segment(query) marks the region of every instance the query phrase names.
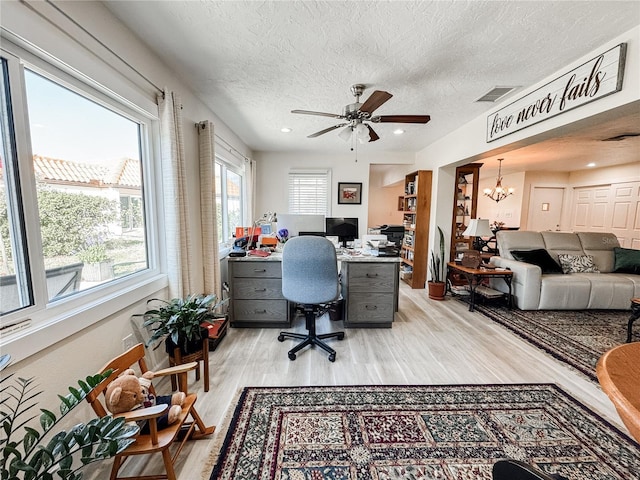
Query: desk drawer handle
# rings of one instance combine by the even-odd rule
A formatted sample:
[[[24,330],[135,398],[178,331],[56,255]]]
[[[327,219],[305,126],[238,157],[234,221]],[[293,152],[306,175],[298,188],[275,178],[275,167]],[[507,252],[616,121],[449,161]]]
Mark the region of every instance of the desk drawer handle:
[[[254,269],[254,272],[257,273],[265,273],[266,271],[266,269]]]
[[[374,278],[378,276],[378,274],[377,273],[373,274],[367,273],[366,276],[368,278]]]
[[[368,310],[377,310],[377,305],[365,305],[365,309]]]
[[[257,292],[264,292],[268,289],[264,288],[255,288],[254,291]]]
[[[260,310],[254,310],[254,313],[257,314],[265,314],[268,312],[264,309]]]

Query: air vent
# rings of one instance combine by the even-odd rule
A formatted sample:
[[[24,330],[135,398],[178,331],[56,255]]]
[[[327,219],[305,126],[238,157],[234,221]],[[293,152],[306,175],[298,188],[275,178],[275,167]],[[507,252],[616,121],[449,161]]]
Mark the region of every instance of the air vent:
[[[604,141],[620,141],[629,138],[637,137],[640,136],[640,133],[626,133],[628,134],[623,134],[612,137],[605,139],[601,140]]]
[[[498,86],[494,87],[494,88],[478,99],[477,98],[476,102],[495,102],[499,99],[506,95],[518,87]]]

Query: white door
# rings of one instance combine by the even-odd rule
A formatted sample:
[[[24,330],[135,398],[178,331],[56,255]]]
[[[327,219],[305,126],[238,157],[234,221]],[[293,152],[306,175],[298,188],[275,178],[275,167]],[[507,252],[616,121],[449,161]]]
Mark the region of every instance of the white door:
[[[563,205],[564,191],[565,189],[561,187],[535,187],[534,185],[530,199],[527,230],[536,231],[555,231],[560,230],[560,224]]]

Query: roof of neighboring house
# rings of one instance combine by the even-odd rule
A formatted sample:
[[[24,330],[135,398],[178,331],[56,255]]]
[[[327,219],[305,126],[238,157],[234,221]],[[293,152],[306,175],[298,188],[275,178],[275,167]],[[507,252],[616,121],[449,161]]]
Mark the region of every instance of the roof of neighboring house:
[[[122,186],[141,187],[140,161],[135,159],[125,158],[115,161],[109,166],[75,162],[34,155],[34,169],[38,178],[44,181],[54,181],[58,183],[65,183],[84,184],[96,186]]]

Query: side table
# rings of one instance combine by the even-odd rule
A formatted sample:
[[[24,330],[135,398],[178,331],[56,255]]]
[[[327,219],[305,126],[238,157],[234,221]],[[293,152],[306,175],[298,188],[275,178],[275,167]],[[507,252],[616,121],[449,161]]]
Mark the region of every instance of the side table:
[[[627,336],[626,343],[630,343],[632,338],[632,328],[633,324],[640,316],[640,298],[633,298],[631,301],[631,315],[628,322],[627,331]]]
[[[448,276],[453,272],[460,274],[467,280],[470,293],[469,307],[469,311],[474,311],[476,298],[476,294],[480,294],[478,288],[484,278],[502,278],[508,287],[508,302],[509,308],[512,308],[512,291],[511,284],[513,273],[511,270],[504,270],[490,269],[482,267],[476,268],[465,267],[454,262],[448,262]]]

